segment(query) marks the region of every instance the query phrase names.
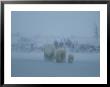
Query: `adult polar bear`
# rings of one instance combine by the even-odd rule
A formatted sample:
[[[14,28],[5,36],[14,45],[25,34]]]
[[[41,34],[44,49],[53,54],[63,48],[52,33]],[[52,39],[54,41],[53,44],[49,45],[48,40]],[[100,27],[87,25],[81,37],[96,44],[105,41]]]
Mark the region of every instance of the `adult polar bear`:
[[[44,57],[46,61],[54,61],[55,59],[55,55],[54,57],[55,53],[55,47],[53,45],[49,44],[48,44],[44,46],[44,51],[43,49],[44,53]]]
[[[51,44],[47,44],[49,45],[45,45],[44,48],[44,56],[45,60],[50,61],[61,63],[66,61],[66,51],[64,47],[55,48],[55,46]]]

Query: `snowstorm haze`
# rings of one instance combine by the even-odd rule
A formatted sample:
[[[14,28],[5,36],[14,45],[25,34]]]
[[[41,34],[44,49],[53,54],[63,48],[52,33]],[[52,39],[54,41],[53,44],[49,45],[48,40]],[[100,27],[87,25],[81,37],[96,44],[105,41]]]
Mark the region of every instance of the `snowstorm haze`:
[[[100,12],[98,11],[12,11],[11,14],[11,76],[14,77],[50,77],[48,76],[57,77],[99,77],[100,75],[100,23]]]
[[[94,24],[96,24],[99,28],[99,23],[100,13],[96,11],[97,12],[92,11],[92,12],[74,12],[75,11],[71,12],[49,12],[45,11],[41,12],[40,11],[32,12],[23,12],[17,11],[19,12],[13,11],[12,14],[12,25],[13,23],[12,29],[12,33],[18,32],[23,35],[27,37],[32,37],[37,35],[51,37],[72,37],[70,36],[77,37],[93,37],[94,35]]]

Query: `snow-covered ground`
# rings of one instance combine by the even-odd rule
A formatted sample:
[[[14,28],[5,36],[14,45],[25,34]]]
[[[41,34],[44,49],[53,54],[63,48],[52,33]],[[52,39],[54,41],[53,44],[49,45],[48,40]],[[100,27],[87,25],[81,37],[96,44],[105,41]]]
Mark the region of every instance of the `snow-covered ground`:
[[[44,55],[42,51],[35,51],[37,52],[33,51],[35,52],[13,52],[12,55],[12,60],[15,59],[24,59],[33,60],[40,61],[38,60],[43,61],[44,61]],[[99,53],[97,53],[93,52],[95,53],[85,52],[84,53],[78,52],[74,52],[76,53],[72,52],[74,53],[70,52],[68,53],[68,51],[66,55],[68,56],[68,54],[72,54],[74,55],[75,62],[76,61],[90,61],[99,60],[100,59],[99,56],[100,58]],[[66,56],[66,58],[67,58],[67,57]]]
[[[74,62],[72,63],[67,63],[69,62],[63,63],[58,63],[48,62],[44,61],[43,52],[37,51],[39,52],[32,52],[28,53],[30,52],[25,53],[23,52],[24,53],[20,52],[22,53],[14,52],[12,54],[12,66],[11,68],[12,76],[26,77],[30,77],[32,76],[37,77],[42,76],[40,77],[50,76],[61,77],[59,76],[68,77],[68,76],[75,77],[80,77],[82,76],[87,77],[85,76],[89,77],[93,77],[100,76],[100,58],[99,53],[73,53],[74,55]]]

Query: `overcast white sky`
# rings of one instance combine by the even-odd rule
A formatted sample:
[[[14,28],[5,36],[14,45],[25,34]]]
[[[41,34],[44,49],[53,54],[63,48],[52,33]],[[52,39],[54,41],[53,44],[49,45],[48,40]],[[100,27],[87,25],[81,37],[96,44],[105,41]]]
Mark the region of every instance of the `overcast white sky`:
[[[49,37],[69,37],[73,36],[78,37],[93,37],[94,35],[94,33],[95,23],[99,28],[100,24],[100,12],[96,11],[78,11],[79,12],[72,11],[64,12],[63,11],[57,12],[59,11],[54,12],[50,11],[51,12],[43,11],[34,11],[36,12],[30,11],[12,11],[11,17],[12,19],[12,33],[20,32],[23,36],[30,37],[36,36]]]

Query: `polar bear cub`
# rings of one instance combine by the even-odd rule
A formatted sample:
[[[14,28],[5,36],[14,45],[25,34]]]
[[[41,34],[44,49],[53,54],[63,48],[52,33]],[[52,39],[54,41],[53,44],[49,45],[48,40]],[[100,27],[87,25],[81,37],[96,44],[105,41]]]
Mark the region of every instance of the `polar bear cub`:
[[[57,48],[55,51],[55,55],[56,61],[57,63],[61,63],[66,62],[66,52],[65,48]]]

